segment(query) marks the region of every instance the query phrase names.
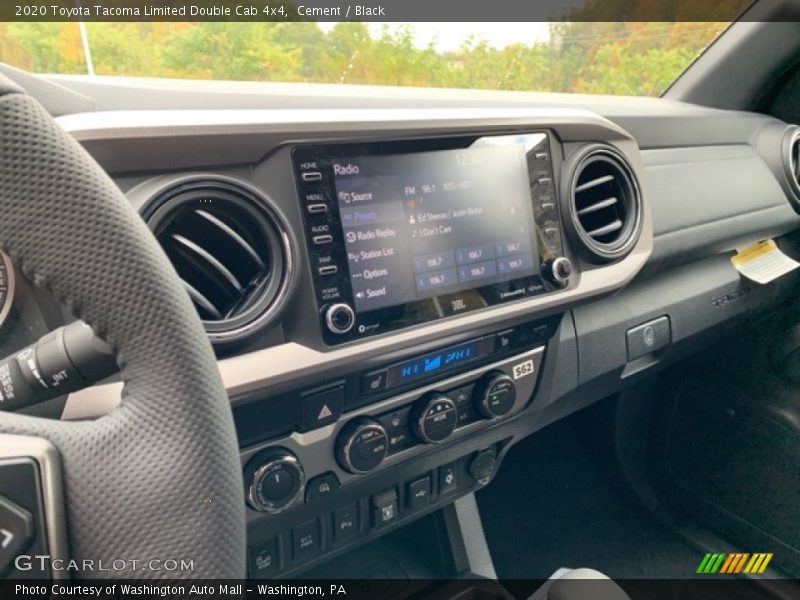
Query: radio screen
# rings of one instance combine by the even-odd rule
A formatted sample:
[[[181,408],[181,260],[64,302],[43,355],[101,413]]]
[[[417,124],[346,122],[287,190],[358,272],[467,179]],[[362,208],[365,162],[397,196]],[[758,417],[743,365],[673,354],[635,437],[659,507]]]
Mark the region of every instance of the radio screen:
[[[465,149],[422,152],[410,154],[358,156],[334,159],[332,166],[356,312],[363,312],[538,274],[539,263],[525,150],[523,144],[486,144]]]

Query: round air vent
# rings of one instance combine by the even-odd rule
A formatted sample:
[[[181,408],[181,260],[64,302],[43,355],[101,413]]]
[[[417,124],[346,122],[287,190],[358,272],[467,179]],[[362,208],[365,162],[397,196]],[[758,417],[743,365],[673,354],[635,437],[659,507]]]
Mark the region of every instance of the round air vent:
[[[566,172],[571,173],[567,188],[572,228],[590,259],[608,261],[621,258],[629,252],[637,241],[641,228],[641,200],[637,182],[626,160],[615,150],[606,146],[596,145],[584,149],[571,161],[574,166]]]
[[[239,340],[269,323],[283,306],[291,267],[290,242],[278,218],[263,199],[243,187],[222,181],[202,180],[174,186],[153,200],[144,214],[145,219],[178,273],[202,320],[212,342],[227,342]]]
[[[791,129],[786,133],[783,152],[784,160],[783,160],[789,185],[797,201],[800,202],[800,127],[796,127]]]

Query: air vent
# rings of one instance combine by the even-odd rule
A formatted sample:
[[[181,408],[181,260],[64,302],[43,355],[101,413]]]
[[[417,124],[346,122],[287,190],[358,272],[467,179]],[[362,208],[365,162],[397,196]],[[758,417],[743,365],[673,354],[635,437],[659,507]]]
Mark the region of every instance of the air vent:
[[[570,210],[573,229],[590,258],[606,261],[618,259],[627,254],[635,244],[641,228],[641,208],[639,190],[631,170],[624,158],[617,151],[605,146],[593,146],[583,150],[574,160],[569,188]]]
[[[145,219],[175,268],[206,327],[209,336],[214,343],[239,340],[269,323],[283,303],[290,267],[288,239],[280,222],[265,200],[246,189],[228,182],[203,180],[190,182],[173,187],[156,198],[145,213]]]
[[[797,202],[800,202],[800,128],[791,128],[786,135],[784,149],[784,164],[789,186],[794,195]]]

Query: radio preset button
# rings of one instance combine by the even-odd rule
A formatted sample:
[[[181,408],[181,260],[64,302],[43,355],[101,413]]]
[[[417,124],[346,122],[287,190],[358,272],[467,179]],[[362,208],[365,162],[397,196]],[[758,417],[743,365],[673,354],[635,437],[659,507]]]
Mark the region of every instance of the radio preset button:
[[[455,402],[447,396],[434,392],[425,396],[415,405],[411,418],[411,422],[414,433],[422,440],[428,443],[441,443],[451,436],[457,425],[457,412]]]
[[[325,311],[325,322],[330,332],[337,334],[345,334],[351,330],[355,322],[355,314],[352,308],[348,304],[339,303],[331,306]]]
[[[487,374],[477,386],[475,400],[478,411],[487,418],[498,418],[506,415],[511,411],[516,399],[516,385],[510,376],[500,371],[494,371]]]

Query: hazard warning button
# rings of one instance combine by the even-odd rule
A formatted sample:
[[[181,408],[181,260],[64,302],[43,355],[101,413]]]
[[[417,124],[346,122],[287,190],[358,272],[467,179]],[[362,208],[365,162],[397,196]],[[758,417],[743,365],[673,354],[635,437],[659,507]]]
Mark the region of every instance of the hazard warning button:
[[[342,383],[335,386],[306,393],[302,397],[303,414],[302,419],[302,425],[304,430],[316,429],[336,422],[343,412],[345,397],[345,388]]]

